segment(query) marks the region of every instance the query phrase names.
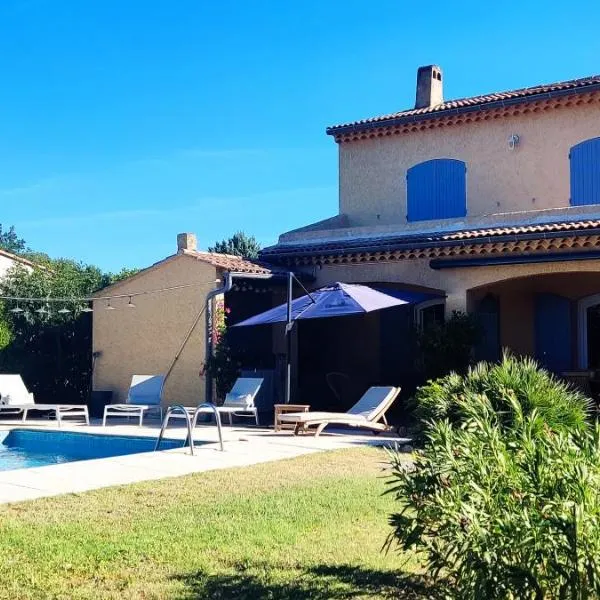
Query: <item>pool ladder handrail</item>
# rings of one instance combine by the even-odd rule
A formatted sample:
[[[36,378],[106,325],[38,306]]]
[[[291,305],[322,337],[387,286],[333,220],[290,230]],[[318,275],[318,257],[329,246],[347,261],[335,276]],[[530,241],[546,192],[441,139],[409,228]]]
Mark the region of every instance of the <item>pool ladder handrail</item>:
[[[162,423],[160,432],[155,445],[154,451],[158,450],[169,422],[171,414],[178,411],[182,412],[186,421],[187,436],[183,446],[184,448],[189,441],[190,447],[190,454],[194,456],[194,448],[193,431],[196,425],[199,414],[204,414],[203,408],[211,408],[214,414],[218,432],[220,450],[224,451],[221,422],[220,415],[216,406],[211,403],[202,403],[195,408],[191,418],[190,417],[190,412],[187,408],[180,404],[169,406]]]

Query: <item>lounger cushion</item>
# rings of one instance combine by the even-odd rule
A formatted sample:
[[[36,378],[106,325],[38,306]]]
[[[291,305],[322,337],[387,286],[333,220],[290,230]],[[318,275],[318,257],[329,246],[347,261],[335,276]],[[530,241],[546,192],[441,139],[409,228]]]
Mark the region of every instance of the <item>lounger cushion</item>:
[[[249,394],[238,394],[231,392],[226,395],[223,407],[238,407],[242,409],[249,409],[254,407],[254,399],[253,395]]]
[[[396,393],[396,388],[389,386],[375,386],[368,389],[354,406],[348,410],[348,414],[355,415],[363,415],[367,420],[371,420],[375,419],[377,415],[381,413],[382,407],[386,406],[391,395]]]
[[[325,412],[316,412],[309,412],[287,413],[279,415],[279,420],[287,422],[298,422],[302,423],[307,422],[337,421],[344,422],[360,423],[369,422],[363,415],[352,415],[347,413]]]

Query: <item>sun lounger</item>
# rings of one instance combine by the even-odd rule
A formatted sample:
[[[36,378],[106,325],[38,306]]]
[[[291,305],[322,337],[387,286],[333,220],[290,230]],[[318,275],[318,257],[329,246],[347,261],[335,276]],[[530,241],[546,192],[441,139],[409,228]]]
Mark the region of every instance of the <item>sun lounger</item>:
[[[216,408],[220,415],[227,414],[231,425],[233,416],[254,418],[256,425],[259,425],[258,411],[255,402],[256,397],[263,383],[263,378],[245,378],[238,378],[230,392],[226,396],[224,403]],[[199,409],[199,413],[213,414],[213,409],[207,406]],[[185,414],[173,412],[170,416],[172,418],[185,418]],[[191,415],[196,411],[196,407],[185,407],[186,412]]]
[[[316,426],[315,437],[319,435],[327,425],[336,424],[369,429],[375,431],[391,431],[392,427],[387,424],[385,414],[400,392],[400,388],[389,386],[371,387],[352,408],[345,413],[327,412],[308,412],[288,413],[280,415],[280,421],[296,423],[295,434],[312,426]]]
[[[10,374],[0,374],[0,415],[5,414],[22,415],[22,421],[25,422],[30,411],[41,411],[53,413],[60,427],[63,419],[71,417],[83,417],[86,424],[89,424],[89,417],[87,405],[49,404],[36,404],[34,398],[33,394],[28,391],[20,375]]]
[[[105,426],[107,418],[111,416],[120,417],[136,417],[140,426],[143,424],[143,419],[146,413],[153,410],[159,412],[162,421],[162,408],[161,403],[163,390],[165,379],[164,375],[133,375],[127,398],[126,403],[109,404],[105,406],[103,417],[103,426]]]

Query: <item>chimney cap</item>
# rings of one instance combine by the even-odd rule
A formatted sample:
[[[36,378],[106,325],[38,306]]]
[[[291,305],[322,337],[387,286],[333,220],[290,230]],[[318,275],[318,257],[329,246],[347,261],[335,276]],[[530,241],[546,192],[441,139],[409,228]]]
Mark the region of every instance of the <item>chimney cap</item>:
[[[177,245],[178,253],[182,253],[187,250],[188,251],[197,251],[197,239],[196,234],[192,233],[179,233],[177,236]]]
[[[417,82],[415,108],[427,108],[438,105],[443,103],[443,92],[442,69],[437,65],[426,65],[418,68],[417,75]]]

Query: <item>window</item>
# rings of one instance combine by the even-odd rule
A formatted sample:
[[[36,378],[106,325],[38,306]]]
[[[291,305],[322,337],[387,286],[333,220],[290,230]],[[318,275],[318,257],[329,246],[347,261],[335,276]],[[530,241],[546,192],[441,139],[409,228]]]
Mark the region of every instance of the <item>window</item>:
[[[584,369],[600,369],[600,294],[596,294],[580,300],[578,306],[578,333],[579,351],[578,356],[579,368]]]
[[[434,299],[420,304],[415,308],[415,312],[417,327],[422,330],[426,330],[433,325],[441,325],[445,319],[445,301],[442,299]]]
[[[580,143],[572,147],[569,155],[570,161],[570,176],[571,192],[570,205],[577,206],[595,204],[600,204],[600,138],[593,138]]]
[[[464,217],[466,213],[466,166],[464,162],[452,159],[435,159],[412,166],[407,172],[407,220],[411,222],[415,221]]]

